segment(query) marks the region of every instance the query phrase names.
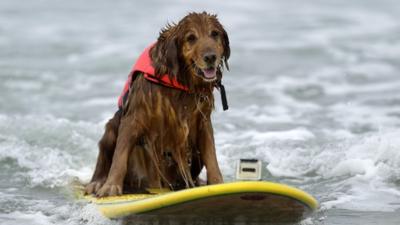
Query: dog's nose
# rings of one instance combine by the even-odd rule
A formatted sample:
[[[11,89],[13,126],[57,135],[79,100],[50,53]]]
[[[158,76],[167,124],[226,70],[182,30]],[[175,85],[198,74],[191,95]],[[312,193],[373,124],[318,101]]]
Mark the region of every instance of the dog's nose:
[[[204,53],[203,60],[208,64],[213,64],[216,60],[216,54],[212,53],[206,53],[205,55]]]

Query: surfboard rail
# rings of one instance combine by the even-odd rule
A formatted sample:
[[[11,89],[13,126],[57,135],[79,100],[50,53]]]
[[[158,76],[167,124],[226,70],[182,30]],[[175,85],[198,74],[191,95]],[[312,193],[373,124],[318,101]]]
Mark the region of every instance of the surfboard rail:
[[[263,181],[242,181],[240,182],[236,182],[213,185],[210,185],[177,191],[153,190],[153,194],[129,194],[118,196],[99,198],[91,196],[83,196],[84,199],[97,205],[97,206],[104,216],[111,218],[119,218],[134,214],[146,214],[161,209],[208,198],[239,194],[253,194],[257,193],[275,195],[290,198],[302,203],[311,212],[315,211],[318,207],[318,201],[309,194],[299,189],[282,184]]]

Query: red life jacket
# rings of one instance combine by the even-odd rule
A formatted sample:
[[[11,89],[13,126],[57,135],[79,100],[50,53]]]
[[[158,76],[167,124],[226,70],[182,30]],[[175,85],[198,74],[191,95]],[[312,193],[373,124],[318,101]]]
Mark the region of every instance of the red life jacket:
[[[144,78],[149,81],[155,83],[165,86],[177,89],[184,91],[189,91],[188,87],[182,85],[175,79],[171,80],[168,74],[160,75],[162,76],[156,76],[154,67],[152,65],[152,61],[150,57],[150,48],[155,45],[153,43],[143,51],[134,65],[125,84],[122,92],[118,99],[118,107],[121,108],[127,99],[131,85],[132,81],[134,81],[136,76],[139,72],[143,73]]]
[[[176,78],[170,79],[170,75],[166,74],[160,76],[156,76],[154,67],[152,65],[152,61],[150,57],[150,48],[155,45],[153,43],[143,51],[134,65],[125,84],[122,92],[118,99],[118,106],[121,110],[128,97],[130,88],[132,83],[135,79],[138,72],[142,73],[145,79],[149,81],[154,83],[184,91],[189,91],[189,88],[179,83]],[[216,83],[216,87],[220,90],[223,109],[226,110],[228,109],[228,105],[226,97],[225,89],[220,80]]]

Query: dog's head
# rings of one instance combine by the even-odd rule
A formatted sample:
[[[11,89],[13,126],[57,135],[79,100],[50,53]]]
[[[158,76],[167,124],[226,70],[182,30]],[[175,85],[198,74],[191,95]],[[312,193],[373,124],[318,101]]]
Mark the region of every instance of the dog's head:
[[[221,69],[225,66],[229,70],[227,61],[230,55],[229,39],[227,33],[219,22],[216,16],[205,12],[201,13],[191,13],[184,17],[178,24],[168,25],[161,31],[157,42],[151,50],[151,55],[156,74],[160,75],[165,74],[169,74],[176,77],[180,83],[187,84],[194,79],[204,82],[213,82],[222,77]]]

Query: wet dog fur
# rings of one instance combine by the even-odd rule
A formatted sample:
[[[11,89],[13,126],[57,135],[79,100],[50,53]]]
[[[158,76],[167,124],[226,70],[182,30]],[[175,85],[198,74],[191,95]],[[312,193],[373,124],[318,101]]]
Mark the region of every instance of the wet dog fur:
[[[203,167],[207,170],[207,184],[223,183],[223,179],[218,165],[214,141],[213,129],[210,116],[214,106],[213,90],[217,82],[221,80],[223,69],[228,67],[227,61],[230,55],[230,51],[228,35],[218,20],[216,16],[204,13],[191,13],[186,16],[177,24],[168,25],[161,30],[159,38],[150,51],[151,56],[156,75],[168,74],[190,90],[188,92],[164,86],[147,81],[140,73],[132,84],[127,101],[122,110],[117,111],[113,118],[109,120],[105,127],[105,132],[99,143],[99,153],[95,171],[91,180],[85,190],[87,194],[94,194],[100,197],[118,195],[131,191],[136,192],[149,188],[164,188],[177,189],[193,187]]]

